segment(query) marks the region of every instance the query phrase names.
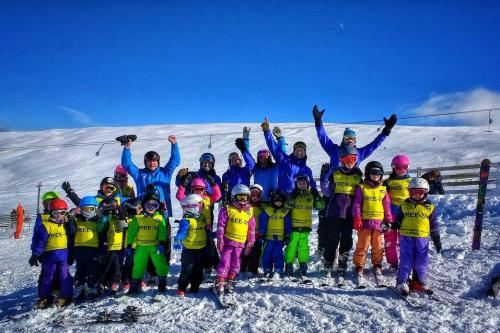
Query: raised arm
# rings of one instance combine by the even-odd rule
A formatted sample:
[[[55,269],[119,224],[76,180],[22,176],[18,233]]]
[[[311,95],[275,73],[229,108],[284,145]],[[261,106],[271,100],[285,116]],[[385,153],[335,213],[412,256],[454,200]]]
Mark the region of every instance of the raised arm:
[[[121,161],[121,163],[123,167],[131,176],[134,180],[138,179],[139,175],[139,170],[136,165],[132,162],[130,148],[128,148],[124,147],[122,154]]]
[[[171,135],[168,140],[172,143],[171,148],[171,155],[169,160],[165,166],[162,171],[167,178],[167,179],[171,179],[172,176],[177,166],[179,166],[181,158],[180,157],[180,152],[178,147],[177,140],[175,136]]]

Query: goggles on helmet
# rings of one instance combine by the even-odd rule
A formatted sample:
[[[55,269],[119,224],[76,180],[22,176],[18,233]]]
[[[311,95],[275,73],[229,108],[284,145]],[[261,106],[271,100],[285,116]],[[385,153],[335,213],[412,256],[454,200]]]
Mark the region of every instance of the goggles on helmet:
[[[294,149],[299,148],[301,148],[306,149],[307,147],[305,143],[300,141],[298,143],[297,141],[294,145]]]
[[[426,191],[426,189],[409,189],[410,195],[415,196],[421,196],[425,195]]]
[[[196,187],[191,187],[192,192],[204,192],[205,190],[205,188],[198,186],[194,186]]]
[[[51,211],[52,216],[56,217],[57,216],[64,215],[66,214],[66,210],[62,209],[60,210],[55,210]]]
[[[231,160],[240,160],[241,162],[241,158],[237,155],[236,154],[234,155],[230,155],[228,159]]]
[[[244,194],[237,194],[235,197],[236,201],[247,201],[248,199],[248,195]]]
[[[368,172],[369,174],[374,175],[383,175],[383,171],[379,169],[369,169]]]
[[[128,176],[124,174],[116,172],[115,171],[114,177],[116,181],[121,182],[126,181],[128,180]]]
[[[392,165],[392,168],[396,170],[400,170],[407,171],[409,166],[407,165]]]
[[[102,188],[103,191],[108,191],[113,192],[117,189],[116,188],[115,186],[110,184],[105,184],[107,185],[103,185]]]
[[[161,205],[157,202],[149,202],[144,205],[146,206],[144,206],[146,210],[155,210],[159,208],[160,206]]]
[[[155,153],[150,153],[145,156],[146,161],[158,161],[159,159],[159,155]]]
[[[206,153],[202,154],[199,160],[200,162],[204,162],[206,161],[211,162],[215,162],[214,156],[210,153]]]
[[[357,156],[355,155],[349,155],[339,158],[340,161],[345,164],[352,164],[356,163],[357,159]]]
[[[80,207],[81,211],[84,212],[92,212],[96,210],[96,207],[94,206],[82,206],[84,207]]]
[[[252,189],[251,191],[251,195],[249,195],[253,198],[260,198],[262,194],[261,193],[260,191],[256,189]]]
[[[357,142],[356,141],[356,136],[350,135],[346,135],[348,136],[344,136],[343,139],[344,142],[353,143]]]
[[[264,156],[262,157],[268,157],[270,156],[270,152],[266,149],[264,149],[260,150],[257,154],[258,157]]]

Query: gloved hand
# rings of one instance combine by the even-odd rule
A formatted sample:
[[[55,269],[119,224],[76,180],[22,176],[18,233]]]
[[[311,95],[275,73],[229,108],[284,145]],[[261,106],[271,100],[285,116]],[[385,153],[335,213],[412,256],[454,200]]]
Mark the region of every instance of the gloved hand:
[[[190,170],[187,168],[183,168],[181,169],[180,169],[177,175],[177,176],[181,182],[182,183],[184,179],[183,179],[188,172]]]
[[[285,246],[289,244],[290,240],[290,236],[286,235],[284,238],[284,244]]]
[[[265,240],[264,236],[260,236],[258,239],[258,241],[262,244],[266,243],[265,242]]]
[[[206,174],[205,176],[205,180],[212,186],[214,186],[216,183],[215,179],[209,174]]]
[[[442,248],[442,245],[440,240],[440,236],[434,236],[436,237],[431,237],[431,238],[433,242],[437,253],[441,253],[440,252]]]
[[[321,168],[320,177],[322,178],[330,169],[330,163],[324,163]]]
[[[245,140],[249,140],[250,136],[251,127],[246,127],[246,125],[243,129],[243,139]]]
[[[385,222],[382,222],[380,226],[383,231],[388,231],[392,229],[391,224],[391,223],[387,221],[383,221]]]
[[[275,126],[272,131],[272,132],[276,139],[282,138],[283,137],[281,129],[277,126]]]
[[[73,190],[69,182],[68,181],[64,181],[66,182],[63,182],[61,186],[62,188],[67,194],[72,192]]]
[[[235,140],[235,144],[238,149],[243,153],[243,152],[247,151],[246,145],[245,144],[244,139],[240,138],[238,138]]]
[[[127,257],[131,258],[133,257],[133,253],[134,251],[131,247],[127,247],[125,253]]]
[[[215,239],[216,237],[216,232],[209,230],[207,230],[207,238],[211,239]]]
[[[185,175],[182,185],[186,188],[190,185],[191,181],[194,179],[196,174],[194,172],[190,172]]]
[[[157,246],[157,254],[161,254],[165,252],[165,246],[162,244],[161,244]]]
[[[123,229],[128,227],[128,224],[126,220],[122,219],[120,221],[119,219],[118,228],[119,230],[123,230]]]
[[[392,129],[397,122],[397,116],[396,114],[392,114],[389,119],[383,118],[384,120],[385,126],[382,132],[384,135],[389,136],[391,132]]]
[[[163,217],[167,212],[167,208],[166,203],[165,201],[161,201],[160,203],[160,207],[159,207],[158,211]],[[166,222],[168,222],[167,220]]]
[[[31,257],[30,257],[28,262],[31,267],[36,266],[38,267],[39,266],[38,264],[38,260],[39,256],[34,254],[32,254]]]
[[[255,243],[247,243],[246,247],[245,245],[244,255],[247,256],[249,255],[254,244]]]
[[[261,125],[262,128],[264,132],[265,132],[269,131],[270,127],[269,122],[267,118],[265,118],[265,120]]]
[[[179,240],[174,238],[174,242],[173,246],[174,250],[181,250],[183,245],[182,244],[182,240]]]
[[[222,238],[218,238],[220,239],[217,239],[217,248],[220,253],[222,251],[224,246],[224,242]]]
[[[313,116],[315,120],[315,126],[318,127],[323,125],[322,121],[322,117],[325,111],[325,109],[324,109],[321,111],[320,112],[317,106],[318,105],[314,105],[313,110]]]
[[[362,226],[362,222],[361,217],[354,217],[354,229],[359,232],[361,230]]]
[[[73,256],[72,256],[68,258],[68,262],[67,262],[69,266],[72,266],[73,265],[75,260]]]
[[[73,208],[67,212],[67,214],[68,220],[72,220],[75,219],[76,212],[76,208]]]

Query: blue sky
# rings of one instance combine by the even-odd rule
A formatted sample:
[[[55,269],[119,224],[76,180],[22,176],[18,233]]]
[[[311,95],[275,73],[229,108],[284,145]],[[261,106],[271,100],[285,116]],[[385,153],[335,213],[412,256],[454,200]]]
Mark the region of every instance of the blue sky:
[[[266,115],[272,122],[312,122],[311,110],[314,103],[327,110],[325,122],[349,122],[378,119],[396,112],[399,116],[495,107],[500,107],[500,26],[498,1],[425,1],[154,1],[134,4],[130,1],[83,2],[59,1],[1,1],[0,10],[0,126],[15,130],[32,130],[94,126],[130,126],[154,124],[221,122],[261,122]],[[444,117],[438,124],[453,125],[457,122]],[[466,124],[474,121],[463,119]]]

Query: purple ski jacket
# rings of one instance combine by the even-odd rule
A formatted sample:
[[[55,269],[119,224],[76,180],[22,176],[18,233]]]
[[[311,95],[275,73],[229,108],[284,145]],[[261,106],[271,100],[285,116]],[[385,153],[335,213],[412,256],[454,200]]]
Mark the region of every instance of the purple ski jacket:
[[[46,244],[48,240],[48,233],[46,228],[42,223],[34,235],[33,250],[33,254],[37,255],[39,256],[43,254],[44,261],[54,262],[57,261],[68,261],[68,248],[64,249],[60,249],[49,251],[44,251]],[[62,224],[66,223],[64,219],[60,222],[50,218],[48,223]],[[70,236],[67,231],[68,242],[69,242]]]
[[[334,194],[336,185],[334,181],[329,181],[331,180],[330,176],[333,174],[334,170],[330,169],[326,174],[321,177],[320,182],[322,192],[324,196],[329,198],[329,201],[327,205],[326,217],[333,217],[345,219],[352,219],[352,215],[351,211],[354,200],[354,195],[342,194],[338,193]],[[355,167],[350,170],[342,167],[338,169],[344,174],[349,175],[353,175],[357,174],[361,181],[362,177],[362,172],[359,168]]]
[[[232,247],[244,248],[246,244],[255,244],[255,229],[256,225],[253,213],[249,221],[247,237],[246,243],[243,243],[232,240],[224,236],[226,225],[228,220],[227,207],[223,207],[219,212],[217,224],[217,228],[216,235],[217,240],[223,240],[224,244],[234,246]],[[236,203],[231,203],[229,204],[239,209],[246,210],[250,210],[250,206],[248,203],[245,207],[241,207]]]
[[[356,189],[355,197],[352,209],[352,214],[353,218],[361,217],[361,214],[364,200],[361,187],[359,185]],[[392,217],[390,205],[390,199],[388,193],[386,192],[382,202],[384,210],[384,221],[392,222]],[[376,229],[382,231],[381,226],[382,220],[369,219],[365,220],[361,220],[363,224],[362,229]],[[373,183],[375,182],[365,178],[364,183],[373,188],[377,188],[380,186]]]

